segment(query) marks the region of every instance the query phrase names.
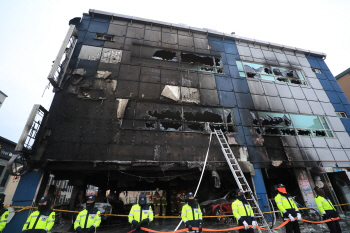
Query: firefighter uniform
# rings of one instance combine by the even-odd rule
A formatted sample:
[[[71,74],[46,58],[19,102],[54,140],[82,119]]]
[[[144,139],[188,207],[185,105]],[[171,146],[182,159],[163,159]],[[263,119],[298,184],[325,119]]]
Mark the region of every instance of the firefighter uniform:
[[[165,216],[166,215],[167,201],[166,197],[166,193],[167,192],[163,191],[162,198],[161,197],[162,211],[162,216]]]
[[[243,190],[239,189],[237,190],[236,191],[237,195],[237,199],[231,204],[233,214],[237,221],[238,226],[245,226],[245,229],[239,229],[239,233],[246,233],[250,232],[253,233],[255,228],[257,224],[255,220],[254,214],[253,210],[251,206],[245,198]],[[249,228],[249,225],[253,225],[253,228]]]
[[[176,197],[176,203],[178,214],[181,214],[181,208],[182,210],[181,202],[182,196],[179,192]]]
[[[5,198],[5,194],[0,194],[0,231],[1,233],[4,229],[7,223],[7,221],[9,213],[8,209],[4,207],[3,203]]]
[[[187,195],[188,199],[187,201],[188,201],[182,208],[181,216],[182,220],[185,224],[189,231],[192,231],[192,227],[199,227],[199,232],[201,232],[202,227],[201,227],[203,222],[202,217],[202,213],[199,204],[192,198],[194,198],[193,193],[189,192]]]
[[[153,198],[154,208],[154,216],[159,216],[160,214],[161,199],[160,195],[158,191],[158,188]]]
[[[154,216],[153,215],[152,207],[148,204],[146,204],[146,195],[144,194],[140,194],[139,199],[139,203],[133,205],[128,216],[129,223],[131,223],[133,227],[133,229],[137,229],[132,233],[144,233],[147,232],[140,229],[140,227],[148,225],[149,222],[153,221]]]
[[[46,203],[46,205],[40,205],[38,206],[38,210],[34,211],[28,218],[23,227],[22,232],[39,233],[43,232],[43,230],[47,232],[51,230],[54,224],[55,220],[55,213],[51,208],[50,210],[49,198],[47,197],[42,197],[39,202],[40,203]]]
[[[101,224],[101,216],[100,211],[96,208],[94,206],[95,197],[93,196],[89,196],[86,205],[86,209],[82,210],[78,215],[74,223],[74,229],[78,232],[87,232],[92,233],[96,232],[96,228]]]
[[[173,214],[177,212],[177,206],[176,197],[176,193],[174,189],[173,191],[170,198],[171,206],[171,213]]]
[[[300,221],[301,219],[301,215],[296,204],[295,203],[292,197],[287,193],[285,188],[283,184],[278,184],[277,189],[278,189],[278,193],[275,197],[275,201],[283,219],[286,220],[290,219],[292,221],[285,225],[286,229],[286,233],[292,233],[294,230],[294,233],[300,233],[300,229],[299,226],[298,221],[294,220],[296,216]]]
[[[339,215],[335,208],[327,196],[325,196],[323,189],[322,189],[317,186],[314,189],[318,195],[316,196],[315,201],[320,212],[324,220],[328,219],[333,218],[339,217]],[[334,221],[332,221],[326,223],[330,231],[330,233],[340,233],[341,231],[340,225],[338,220]]]

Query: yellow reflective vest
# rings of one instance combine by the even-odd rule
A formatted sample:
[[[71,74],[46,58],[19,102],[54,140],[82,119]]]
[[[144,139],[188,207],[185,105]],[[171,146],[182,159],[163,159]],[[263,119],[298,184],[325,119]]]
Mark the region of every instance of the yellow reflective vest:
[[[47,231],[50,231],[52,228],[54,224],[55,220],[55,212],[50,209],[50,210],[40,213],[38,210],[33,212],[28,218],[23,227],[22,232],[23,230],[34,229],[43,229]]]
[[[141,206],[138,204],[134,204],[131,209],[128,216],[129,224],[130,222],[132,225],[132,221],[135,220],[138,222],[140,222],[145,219],[149,218],[149,222],[153,221],[154,216],[153,211],[151,206],[147,204],[141,209]]]
[[[323,216],[323,213],[326,213],[327,209],[328,211],[331,210],[335,210],[334,206],[333,205],[330,200],[325,198],[321,196],[317,196],[315,199],[315,202],[322,216]]]
[[[275,201],[283,217],[287,217],[288,216],[283,216],[283,212],[287,211],[291,209],[292,209],[298,212],[299,211],[297,206],[294,201],[292,197],[286,198],[288,197],[281,195],[279,192],[275,197]]]
[[[95,208],[89,213],[90,212],[86,209],[82,210],[78,215],[74,223],[74,229],[76,230],[79,226],[83,229],[88,229],[92,226],[96,227],[95,228],[95,232],[96,232],[96,228],[99,227],[99,226],[101,222],[101,216],[100,211],[96,208]]]
[[[4,209],[0,210],[0,212],[4,212],[3,213],[0,218],[0,232],[4,230],[5,226],[6,226],[9,213],[9,212],[6,208],[2,208]]]
[[[202,220],[202,213],[199,205],[197,203],[197,208],[192,208],[187,202],[182,208],[182,210],[181,217],[184,223],[186,224],[187,221],[196,220]]]
[[[252,208],[250,204],[249,203],[245,204],[243,204],[243,202],[238,199],[236,199],[231,205],[233,214],[237,220],[237,224],[240,217],[242,217],[249,216],[254,217],[254,213]]]

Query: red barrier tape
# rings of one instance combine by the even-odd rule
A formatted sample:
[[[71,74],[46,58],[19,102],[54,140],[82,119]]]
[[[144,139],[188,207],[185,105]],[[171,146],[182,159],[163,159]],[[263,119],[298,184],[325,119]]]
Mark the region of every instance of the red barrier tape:
[[[203,228],[202,231],[211,231],[216,232],[223,231],[231,231],[235,230],[244,229],[244,226],[238,226],[236,227],[224,229],[213,229]],[[183,229],[175,231],[165,232],[158,231],[142,227],[140,229],[148,232],[159,233],[177,233],[184,232],[188,231],[188,228]],[[307,222],[310,223],[324,223],[338,220],[341,218],[339,217],[335,218],[334,218],[321,221],[311,221],[303,219],[301,221]],[[256,228],[264,230],[276,230],[284,226],[290,222],[292,220],[288,219],[279,226],[275,228],[271,229],[269,229],[258,226]],[[199,228],[197,227],[192,227],[192,230],[199,230]],[[137,229],[135,229],[127,233],[131,233]],[[252,225],[249,225],[249,228],[252,228]],[[295,218],[296,220],[298,219],[296,218]]]

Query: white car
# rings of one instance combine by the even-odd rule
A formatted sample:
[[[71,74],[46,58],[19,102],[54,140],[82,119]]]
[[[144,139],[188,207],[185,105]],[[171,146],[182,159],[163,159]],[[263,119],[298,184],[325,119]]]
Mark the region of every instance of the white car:
[[[95,208],[97,208],[100,212],[102,214],[112,214],[112,207],[107,200],[107,203],[100,202],[96,202],[95,204]],[[80,211],[86,208],[86,203],[84,203],[80,205]],[[103,215],[101,215],[101,220],[105,220],[110,216]]]

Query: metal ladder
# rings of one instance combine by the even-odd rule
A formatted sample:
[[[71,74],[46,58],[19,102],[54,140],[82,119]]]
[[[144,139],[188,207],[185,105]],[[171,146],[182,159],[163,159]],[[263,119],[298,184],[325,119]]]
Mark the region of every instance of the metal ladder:
[[[221,146],[222,152],[223,152],[232,173],[234,177],[239,188],[240,189],[242,189],[245,193],[249,193],[249,198],[247,199],[250,203],[254,213],[256,219],[260,218],[263,226],[264,227],[269,229],[269,226],[264,217],[260,209],[257,201],[254,194],[251,189],[238,163],[222,131],[214,129],[214,133],[213,131],[212,134],[215,134],[217,137]],[[258,231],[261,232],[260,228]]]

